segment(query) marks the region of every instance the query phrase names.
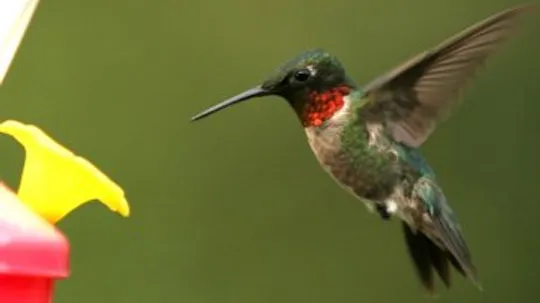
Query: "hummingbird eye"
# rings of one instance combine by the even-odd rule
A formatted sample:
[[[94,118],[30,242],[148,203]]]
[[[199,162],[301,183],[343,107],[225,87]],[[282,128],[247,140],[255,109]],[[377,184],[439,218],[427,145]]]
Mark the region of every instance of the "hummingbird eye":
[[[296,81],[303,82],[307,80],[311,75],[311,71],[308,69],[303,69],[296,71],[294,74],[294,78]]]

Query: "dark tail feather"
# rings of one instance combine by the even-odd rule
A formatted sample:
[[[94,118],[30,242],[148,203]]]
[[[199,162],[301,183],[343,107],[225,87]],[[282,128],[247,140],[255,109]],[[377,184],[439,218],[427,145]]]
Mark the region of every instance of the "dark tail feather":
[[[445,246],[447,255],[449,260],[456,269],[464,276],[468,278],[480,289],[482,289],[482,287],[478,277],[476,269],[472,262],[471,255],[460,231],[458,226],[449,222],[456,222],[447,218],[447,213],[441,213],[436,218],[432,218],[433,222],[433,226],[437,233],[438,233],[442,243]]]
[[[433,272],[434,264],[438,264],[446,262],[440,255],[435,253],[435,249],[429,247],[434,245],[421,233],[414,233],[404,221],[402,224],[409,253],[415,266],[415,268],[422,284],[428,292],[433,293],[434,291],[434,281]],[[447,279],[446,275],[443,279],[446,284]],[[435,256],[436,263],[431,257]]]
[[[421,232],[413,232],[405,222],[402,223],[403,229],[409,253],[412,259],[419,277],[422,284],[431,295],[435,292],[433,270],[435,270],[447,288],[451,287],[451,276],[449,262],[459,272],[463,275],[469,277],[478,284],[475,273],[471,278],[467,273],[470,271],[474,273],[474,267],[465,269],[463,263],[458,261],[452,252],[445,251],[440,248]]]
[[[447,288],[451,287],[451,281],[450,270],[447,253],[444,252],[431,242],[426,238],[428,237],[423,236],[424,240],[427,241],[425,245],[428,251],[429,257],[431,259],[432,265]]]

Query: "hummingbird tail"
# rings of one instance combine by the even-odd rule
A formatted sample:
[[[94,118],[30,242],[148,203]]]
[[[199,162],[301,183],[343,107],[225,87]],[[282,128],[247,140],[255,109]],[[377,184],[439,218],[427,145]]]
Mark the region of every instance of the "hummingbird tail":
[[[419,278],[425,289],[431,294],[435,292],[433,271],[436,271],[438,275],[448,289],[451,285],[451,279],[450,264],[459,272],[464,276],[469,278],[480,288],[480,284],[476,275],[476,271],[470,260],[467,248],[461,239],[460,234],[449,236],[451,231],[447,230],[441,222],[435,222],[435,229],[446,239],[442,241],[446,247],[449,241],[453,246],[443,249],[426,236],[425,234],[419,231],[415,232],[409,227],[407,223],[403,222],[403,229],[409,253],[414,264]],[[460,240],[458,241],[452,241],[456,239],[456,235]],[[455,245],[456,242],[463,245]]]

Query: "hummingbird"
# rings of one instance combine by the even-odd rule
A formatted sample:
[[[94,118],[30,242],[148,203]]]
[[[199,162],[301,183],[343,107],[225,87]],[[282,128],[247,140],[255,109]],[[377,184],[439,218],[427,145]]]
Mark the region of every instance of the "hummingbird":
[[[370,211],[385,220],[395,217],[400,219],[407,249],[421,284],[427,292],[434,294],[435,272],[448,289],[451,285],[451,267],[482,290],[482,286],[455,212],[451,209],[433,170],[422,155],[419,149],[440,123],[447,119],[459,103],[459,95],[488,56],[513,34],[523,13],[531,9],[532,5],[522,5],[499,12],[469,27],[434,47],[418,54],[363,86],[357,85],[348,75],[340,61],[333,55],[321,49],[307,50],[284,64],[258,85],[203,111],[191,119],[196,121],[235,104],[258,97],[279,96],[287,102],[296,114],[306,134],[308,143],[321,166],[341,187],[364,203]]]

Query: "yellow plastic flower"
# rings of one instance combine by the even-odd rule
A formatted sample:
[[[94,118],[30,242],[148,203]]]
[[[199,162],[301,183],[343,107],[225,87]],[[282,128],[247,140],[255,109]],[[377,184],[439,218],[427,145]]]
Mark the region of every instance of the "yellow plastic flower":
[[[55,223],[79,206],[92,200],[99,200],[111,210],[116,212],[125,217],[129,216],[130,210],[128,203],[121,188],[87,160],[76,155],[55,141],[34,125],[27,125],[13,120],[9,120],[0,124],[0,132],[10,135],[18,141],[24,148],[26,153],[24,165],[18,193],[19,199],[51,223]]]

